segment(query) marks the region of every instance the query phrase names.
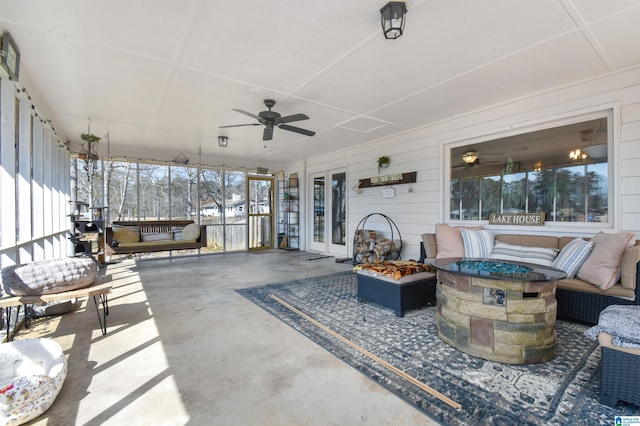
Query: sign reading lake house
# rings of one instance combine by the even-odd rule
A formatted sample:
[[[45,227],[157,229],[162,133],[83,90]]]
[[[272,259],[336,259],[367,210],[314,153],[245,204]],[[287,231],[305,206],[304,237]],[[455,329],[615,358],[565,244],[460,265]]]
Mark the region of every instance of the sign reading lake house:
[[[545,217],[545,213],[491,213],[489,220],[489,224],[504,225],[519,225],[540,226],[544,226]]]
[[[403,173],[393,174],[382,176],[373,177],[366,179],[360,179],[359,182],[358,188],[365,188],[379,186],[399,184],[414,183],[416,182],[417,172],[410,172],[408,173]]]

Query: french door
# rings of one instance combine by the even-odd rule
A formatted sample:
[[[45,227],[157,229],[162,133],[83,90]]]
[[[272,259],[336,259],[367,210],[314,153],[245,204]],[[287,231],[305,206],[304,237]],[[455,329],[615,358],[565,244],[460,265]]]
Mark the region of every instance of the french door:
[[[313,216],[307,221],[312,229],[306,234],[310,236],[308,245],[311,250],[339,256],[347,256],[346,219],[346,169],[337,169],[317,174],[311,175],[308,181],[311,186],[309,193],[313,196],[308,198],[312,206],[307,210]]]

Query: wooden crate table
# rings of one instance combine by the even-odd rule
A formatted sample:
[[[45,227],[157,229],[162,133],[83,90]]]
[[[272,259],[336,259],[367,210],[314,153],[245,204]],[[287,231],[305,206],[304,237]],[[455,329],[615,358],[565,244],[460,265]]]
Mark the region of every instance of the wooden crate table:
[[[358,292],[357,296],[359,302],[368,301],[392,309],[397,317],[403,317],[406,310],[416,308],[429,304],[436,305],[436,277],[430,266],[416,262],[404,261],[387,261],[370,264],[357,265],[354,269],[357,273]]]
[[[103,335],[107,333],[106,316],[109,312],[108,303],[108,294],[112,292],[111,275],[97,276],[91,286],[64,292],[43,295],[13,296],[6,295],[0,298],[0,309],[5,308],[5,313],[7,325],[7,340],[9,340],[10,321],[13,307],[18,307],[18,313],[22,306],[32,305],[73,299],[78,298],[93,297],[100,327]],[[102,315],[100,312],[99,304],[102,305]],[[18,331],[14,329],[13,336]]]

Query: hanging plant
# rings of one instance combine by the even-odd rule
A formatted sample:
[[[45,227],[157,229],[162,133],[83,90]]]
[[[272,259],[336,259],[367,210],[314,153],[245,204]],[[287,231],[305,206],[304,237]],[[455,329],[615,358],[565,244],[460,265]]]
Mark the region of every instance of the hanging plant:
[[[382,168],[386,168],[389,166],[390,162],[390,160],[388,156],[382,156],[378,158],[378,171],[379,175]]]
[[[101,139],[101,138],[93,134],[82,133],[81,135],[81,139],[86,142],[91,143],[98,143]]]
[[[86,151],[80,153],[79,158],[84,160],[88,159],[94,161],[98,159],[98,155],[93,148],[93,144],[100,142],[101,138],[93,134],[89,133],[81,133],[81,139],[87,143]]]

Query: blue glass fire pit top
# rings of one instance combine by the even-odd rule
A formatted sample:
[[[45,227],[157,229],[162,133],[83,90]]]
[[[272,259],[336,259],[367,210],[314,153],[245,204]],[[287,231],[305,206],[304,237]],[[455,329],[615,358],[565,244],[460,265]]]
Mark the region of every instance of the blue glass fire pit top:
[[[532,272],[532,269],[523,265],[512,263],[499,261],[477,260],[461,260],[458,264],[461,268],[489,272],[487,273],[510,274],[520,274]]]
[[[506,261],[468,258],[446,258],[444,259],[435,259],[432,263],[437,269],[458,274],[475,277],[499,280],[526,281],[553,281],[565,278],[567,273],[554,268],[534,264],[510,262]]]

